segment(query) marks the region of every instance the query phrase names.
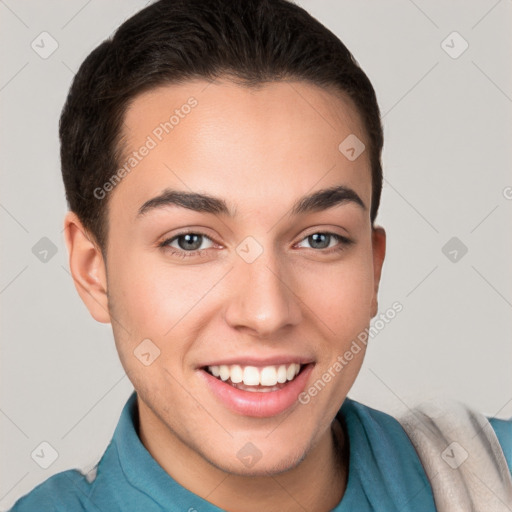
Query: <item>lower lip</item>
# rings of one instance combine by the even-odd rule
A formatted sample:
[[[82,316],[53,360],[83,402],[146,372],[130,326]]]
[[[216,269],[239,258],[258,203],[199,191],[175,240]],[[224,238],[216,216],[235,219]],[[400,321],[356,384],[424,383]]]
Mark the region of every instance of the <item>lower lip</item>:
[[[245,416],[258,417],[262,418],[275,416],[285,411],[292,406],[296,402],[299,395],[305,388],[309,376],[314,365],[309,363],[293,380],[288,382],[283,388],[275,391],[259,392],[255,392],[240,390],[213,376],[204,370],[200,370],[200,373],[206,381],[207,385],[212,392],[224,405],[234,412]]]

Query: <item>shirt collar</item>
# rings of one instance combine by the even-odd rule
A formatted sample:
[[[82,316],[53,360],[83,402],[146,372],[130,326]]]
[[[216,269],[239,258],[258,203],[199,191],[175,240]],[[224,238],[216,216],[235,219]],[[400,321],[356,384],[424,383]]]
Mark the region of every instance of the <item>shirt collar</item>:
[[[347,397],[337,415],[348,439],[349,447],[349,472],[346,490],[342,500],[332,512],[349,512],[355,509],[359,512],[409,510],[417,512],[431,512],[436,510],[430,483],[413,446],[399,422],[392,416],[367,406]]]
[[[151,455],[145,447],[138,436],[138,414],[137,395],[135,390],[130,396],[122,411],[120,419],[113,438],[119,457],[121,468],[130,484],[159,504],[163,510],[182,512],[191,509],[215,511],[223,511],[215,506],[183,487],[168,474]]]
[[[413,509],[418,512],[435,510],[429,482],[413,447],[398,421],[383,412],[372,409],[347,397],[337,415],[346,435],[350,452],[348,481],[344,496],[332,512],[346,512],[351,511]],[[113,441],[117,450],[122,471],[131,485],[169,511],[181,511],[191,509],[217,511],[222,510],[183,487],[163,469],[147,450],[138,437],[138,416],[137,395],[134,390],[124,407],[113,437]]]

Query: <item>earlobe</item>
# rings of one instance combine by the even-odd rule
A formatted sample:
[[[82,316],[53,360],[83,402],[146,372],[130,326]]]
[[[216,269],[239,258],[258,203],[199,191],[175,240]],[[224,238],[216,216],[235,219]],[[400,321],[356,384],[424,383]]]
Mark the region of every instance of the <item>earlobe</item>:
[[[386,235],[385,230],[381,227],[377,226],[372,229],[372,245],[373,257],[374,279],[374,292],[371,307],[371,318],[376,317],[378,310],[378,293],[381,275],[386,249]]]
[[[105,263],[101,251],[88,235],[77,215],[70,211],[65,215],[64,228],[65,240],[69,256],[69,267],[76,288],[82,300],[95,320],[104,323],[110,323],[110,317],[108,307],[107,287]]]

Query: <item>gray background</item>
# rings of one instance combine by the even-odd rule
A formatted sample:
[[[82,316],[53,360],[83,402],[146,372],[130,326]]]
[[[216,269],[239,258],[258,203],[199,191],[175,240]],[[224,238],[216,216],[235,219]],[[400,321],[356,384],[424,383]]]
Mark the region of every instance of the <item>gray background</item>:
[[[370,342],[366,362],[349,396],[380,410],[396,413],[424,398],[443,396],[461,400],[488,415],[506,418],[512,415],[511,279],[512,275],[512,201],[511,148],[512,133],[511,32],[512,6],[511,0],[435,1],[367,1],[304,0],[297,2],[339,35],[361,64],[375,86],[383,115],[385,134],[384,166],[385,180],[379,223],[388,230],[388,249],[380,291],[381,312],[399,300],[405,309]],[[94,322],[76,292],[69,271],[62,229],[66,207],[59,165],[57,122],[70,82],[83,59],[124,20],[145,5],[145,1],[98,0],[36,1],[0,0],[1,195],[0,200],[1,252],[0,296],[1,304],[1,392],[2,472],[0,476],[0,508],[6,509],[23,494],[53,474],[66,469],[94,464],[107,446],[123,406],[132,388],[117,358],[110,326]],[[59,457],[45,470],[30,455],[44,440],[54,447]],[[51,240],[57,252],[42,262],[32,250],[43,236]],[[44,59],[30,47],[34,40],[41,52],[52,48],[45,30],[59,43],[55,53]],[[458,237],[457,260],[441,250],[452,237]],[[452,37],[441,43],[456,30],[470,46],[456,59],[447,54],[462,50],[462,40]],[[461,242],[469,251],[462,257]]]

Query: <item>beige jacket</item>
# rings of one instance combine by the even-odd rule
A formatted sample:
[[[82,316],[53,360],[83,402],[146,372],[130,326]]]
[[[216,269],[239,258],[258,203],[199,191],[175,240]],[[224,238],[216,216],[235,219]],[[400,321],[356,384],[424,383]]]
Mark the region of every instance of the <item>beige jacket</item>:
[[[440,399],[426,402],[416,406],[397,418],[411,440],[419,456],[431,484],[438,512],[512,512],[512,479],[506,460],[495,432],[486,416],[471,409],[461,402]]]

